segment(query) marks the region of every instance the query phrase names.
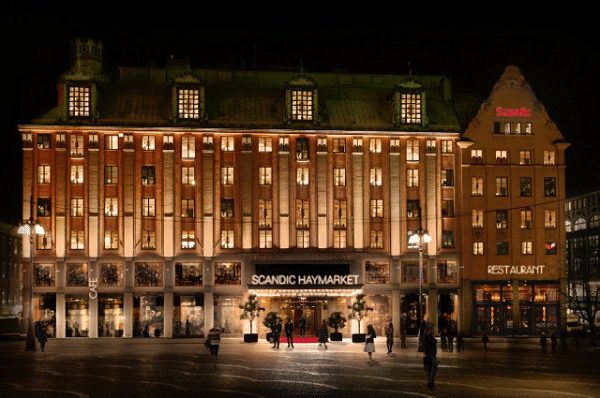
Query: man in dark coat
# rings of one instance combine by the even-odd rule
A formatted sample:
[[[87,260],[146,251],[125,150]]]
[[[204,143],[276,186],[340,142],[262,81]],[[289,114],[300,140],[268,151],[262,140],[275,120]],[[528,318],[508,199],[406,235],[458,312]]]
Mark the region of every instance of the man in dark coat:
[[[424,360],[424,367],[428,374],[428,379],[427,386],[432,392],[435,388],[435,379],[438,367],[437,352],[437,341],[433,335],[433,327],[429,326],[425,333],[423,344],[423,350],[425,355]]]
[[[35,335],[37,338],[40,345],[41,351],[43,352],[45,351],[45,347],[47,340],[47,326],[45,321],[37,321],[35,324]]]
[[[293,324],[291,318],[288,318],[288,319],[284,327],[284,331],[286,336],[288,347],[289,349],[290,345],[293,349],[294,348],[293,339]]]
[[[280,324],[279,318],[276,318],[272,328],[273,340],[273,348],[275,348],[279,349],[280,347],[280,340],[282,329],[281,322]]]

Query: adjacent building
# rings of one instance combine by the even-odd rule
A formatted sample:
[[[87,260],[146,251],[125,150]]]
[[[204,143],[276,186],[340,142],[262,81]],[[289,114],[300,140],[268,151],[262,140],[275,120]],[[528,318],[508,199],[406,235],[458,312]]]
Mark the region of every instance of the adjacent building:
[[[29,197],[34,197],[35,217],[47,231],[32,248],[23,242],[23,260],[34,250],[34,317],[49,320],[57,337],[169,337],[201,335],[215,324],[224,328],[226,335],[239,336],[250,329],[239,308],[251,292],[258,296],[261,306],[294,320],[307,319],[309,333],[334,310],[347,314],[357,294],[364,294],[370,309],[368,321],[381,333],[388,321],[416,332],[419,286],[424,286],[426,319],[457,319],[463,332],[533,333],[561,322],[559,289],[565,278],[559,203],[564,199],[564,151],[567,145],[516,67],[509,67],[462,136],[449,79],[440,75],[385,75],[193,69],[188,61],[170,59],[165,67],[121,67],[116,80],[102,73],[102,43],[92,40],[74,40],[71,69],[60,77],[57,106],[20,129],[23,145],[23,218],[30,218]],[[409,243],[409,237],[421,227],[433,238],[424,248],[423,276],[420,280],[418,247]],[[344,335],[358,332],[358,323],[352,320]]]
[[[23,308],[22,303],[22,296],[23,282],[20,271],[21,257],[21,238],[17,233],[17,228],[12,225],[0,222],[0,318],[12,318],[21,317]]]

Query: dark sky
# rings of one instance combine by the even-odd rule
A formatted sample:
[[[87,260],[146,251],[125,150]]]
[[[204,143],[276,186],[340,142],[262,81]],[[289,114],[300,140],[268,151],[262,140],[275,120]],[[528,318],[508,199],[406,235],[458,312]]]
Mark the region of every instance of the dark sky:
[[[27,122],[55,105],[58,76],[69,68],[69,40],[76,37],[92,37],[104,41],[104,58],[107,71],[114,71],[118,65],[142,66],[152,63],[162,67],[171,53],[180,58],[189,57],[193,67],[269,68],[275,66],[298,67],[301,59],[306,71],[339,71],[406,74],[409,59],[415,74],[435,73],[451,76],[455,91],[473,92],[485,98],[506,66],[512,64],[517,65],[567,140],[573,144],[567,151],[567,193],[573,193],[600,187],[600,134],[595,124],[599,103],[600,42],[592,25],[579,16],[575,21],[570,15],[552,16],[527,13],[494,15],[492,11],[475,17],[471,14],[458,17],[423,15],[409,20],[395,14],[384,18],[385,10],[378,9],[379,18],[372,18],[370,14],[346,16],[335,10],[311,8],[302,13],[288,14],[285,9],[277,15],[261,14],[251,10],[234,15],[226,14],[228,5],[211,12],[175,12],[169,9],[180,3],[152,7],[149,2],[111,8],[109,3],[99,2],[101,10],[62,7],[15,5],[8,13],[9,20],[5,61],[11,68],[7,74],[14,99],[4,110],[3,130],[8,139],[0,148],[0,160],[8,180],[0,215],[0,221],[19,222],[21,209],[21,148],[15,124]]]

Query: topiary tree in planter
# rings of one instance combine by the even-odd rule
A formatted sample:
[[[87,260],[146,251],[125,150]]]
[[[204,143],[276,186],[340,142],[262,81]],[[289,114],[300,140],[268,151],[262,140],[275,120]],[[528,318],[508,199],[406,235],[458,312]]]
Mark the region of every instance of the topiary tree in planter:
[[[276,312],[268,312],[263,320],[263,325],[271,329],[275,323],[276,320],[278,319],[280,323],[283,321],[283,318],[279,316],[280,315]],[[266,336],[267,341],[271,342],[272,332],[269,332]]]
[[[342,341],[342,333],[338,333],[338,329],[344,329],[347,319],[343,316],[341,312],[332,312],[329,316],[327,320],[327,326],[334,328],[335,332],[331,333],[330,336],[331,341]]]
[[[364,300],[365,295],[361,294],[356,296],[356,300],[347,308],[351,309],[350,317],[356,319],[358,322],[358,333],[352,334],[352,342],[365,342],[365,334],[360,333],[360,324],[362,319],[366,316],[369,311],[373,311],[373,308],[367,307],[365,298]]]
[[[248,296],[248,300],[243,304],[239,305],[239,307],[242,311],[240,319],[250,321],[250,333],[244,335],[244,342],[258,342],[258,334],[253,333],[253,323],[255,319],[259,317],[261,311],[265,311],[265,308],[259,306],[258,300],[256,299],[256,295],[252,294]]]

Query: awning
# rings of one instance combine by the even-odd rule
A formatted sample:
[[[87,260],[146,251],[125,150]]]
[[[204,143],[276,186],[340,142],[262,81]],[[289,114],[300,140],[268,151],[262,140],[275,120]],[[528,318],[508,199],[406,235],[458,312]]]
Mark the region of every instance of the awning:
[[[277,286],[258,286],[248,285],[249,292],[256,295],[258,297],[351,297],[362,293],[362,286],[358,285],[350,285],[342,287],[335,287],[329,286],[305,288]]]

